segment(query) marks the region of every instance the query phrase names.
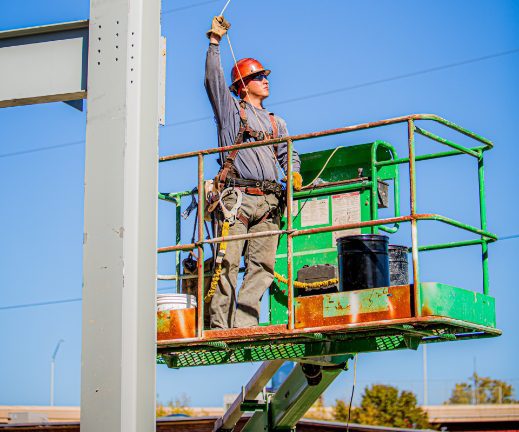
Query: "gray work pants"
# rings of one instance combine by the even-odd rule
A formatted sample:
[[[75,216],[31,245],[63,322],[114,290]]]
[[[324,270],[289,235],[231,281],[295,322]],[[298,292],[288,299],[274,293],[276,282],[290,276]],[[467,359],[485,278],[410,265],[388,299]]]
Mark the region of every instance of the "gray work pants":
[[[273,281],[275,258],[278,240],[278,235],[258,238],[228,242],[225,256],[222,263],[222,274],[216,291],[210,305],[211,328],[249,327],[259,325],[260,302],[264,293]],[[248,226],[238,219],[230,228],[229,235],[235,235],[275,230],[279,229],[279,202],[275,195],[271,194],[258,196],[244,193],[242,204],[238,211],[249,221]],[[236,288],[240,262],[243,253],[246,267],[243,283],[236,300]],[[232,208],[236,201],[236,196],[232,193],[223,200],[227,208]],[[265,218],[266,213],[270,214]]]

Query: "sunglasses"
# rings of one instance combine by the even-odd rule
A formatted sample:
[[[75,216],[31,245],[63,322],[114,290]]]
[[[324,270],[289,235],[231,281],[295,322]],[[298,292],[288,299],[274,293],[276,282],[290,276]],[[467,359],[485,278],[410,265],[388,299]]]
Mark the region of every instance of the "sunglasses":
[[[260,75],[256,75],[250,79],[252,80],[250,81],[263,81],[263,79],[269,80],[266,74],[258,74]]]

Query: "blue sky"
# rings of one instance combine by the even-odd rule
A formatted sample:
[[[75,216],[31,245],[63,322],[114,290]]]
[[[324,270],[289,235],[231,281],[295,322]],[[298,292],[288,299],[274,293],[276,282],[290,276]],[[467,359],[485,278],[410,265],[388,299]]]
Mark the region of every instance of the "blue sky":
[[[256,1],[234,0],[225,13],[232,26],[230,35],[237,57],[256,57],[271,69],[271,96],[265,105],[285,119],[292,135],[420,112],[436,113],[495,141],[495,149],[486,154],[486,170],[489,229],[502,237],[519,234],[515,221],[518,209],[516,171],[516,132],[519,90],[519,3],[512,1],[473,0],[422,2],[402,1]],[[80,392],[81,301],[85,114],[60,103],[0,109],[0,195],[3,200],[0,216],[0,340],[3,348],[0,360],[0,404],[48,404],[50,359],[58,339],[65,339],[57,356],[55,400],[58,405],[78,405]],[[167,41],[167,125],[160,130],[160,155],[216,146],[215,126],[203,86],[203,68],[207,43],[205,33],[212,17],[222,9],[224,1],[164,0],[162,25]],[[477,373],[511,381],[519,388],[516,364],[519,336],[517,313],[519,302],[515,270],[519,239],[508,239],[490,246],[491,294],[496,297],[498,325],[505,333],[499,338],[429,346],[430,403],[442,403],[455,382],[467,379],[476,363]],[[474,224],[478,221],[476,171],[473,159],[453,158],[418,165],[419,212],[436,212]],[[185,392],[196,406],[221,406],[223,393],[237,392],[255,370],[255,364],[176,370],[157,367],[157,392],[164,403]],[[89,1],[0,0],[0,30],[89,18]],[[359,386],[374,382],[387,382],[416,391],[421,401],[422,350],[360,355],[358,367]],[[423,280],[447,282],[467,289],[482,290],[478,248],[423,254]],[[404,152],[405,128],[392,127],[298,144],[299,152],[385,139]],[[190,189],[195,183],[191,164],[161,164],[158,189],[165,192]],[[159,246],[174,242],[173,207],[159,202]],[[424,244],[467,236],[434,224],[424,224],[419,237]],[[351,390],[351,373],[344,373],[325,394],[327,402],[346,397]],[[158,273],[172,272],[172,256],[160,256]],[[227,73],[233,65],[227,44],[222,44],[222,60]],[[439,149],[423,139],[418,141],[419,152]],[[405,226],[394,239],[406,243],[409,239]],[[444,135],[467,145],[469,141],[448,132]],[[30,307],[13,306],[69,300],[71,301]],[[167,290],[171,283],[161,282],[158,289]],[[208,171],[215,168],[214,162],[207,162]]]

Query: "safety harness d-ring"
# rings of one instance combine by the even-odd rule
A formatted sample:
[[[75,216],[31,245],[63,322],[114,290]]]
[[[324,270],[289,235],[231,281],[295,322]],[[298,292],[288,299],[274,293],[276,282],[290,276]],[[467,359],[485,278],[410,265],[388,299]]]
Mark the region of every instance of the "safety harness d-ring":
[[[233,225],[236,220],[238,209],[242,206],[243,195],[241,190],[237,188],[232,187],[228,187],[221,192],[219,198],[219,204],[221,208],[225,221],[232,225]],[[233,207],[229,210],[225,205],[223,199],[229,195],[234,194],[232,193],[236,194],[236,202]]]

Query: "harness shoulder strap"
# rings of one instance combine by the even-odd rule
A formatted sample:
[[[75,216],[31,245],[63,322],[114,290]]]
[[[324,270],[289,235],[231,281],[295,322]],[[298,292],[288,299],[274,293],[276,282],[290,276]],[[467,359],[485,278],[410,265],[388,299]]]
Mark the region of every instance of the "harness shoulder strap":
[[[247,116],[245,109],[245,101],[241,100],[239,102],[239,108],[240,124],[238,132],[233,145],[240,144],[244,142],[244,134],[248,131]],[[221,170],[217,177],[218,177],[218,183],[224,183],[229,173],[232,168],[234,161],[238,153],[239,149],[237,149],[230,152],[229,153],[224,162]]]
[[[269,113],[269,118],[272,128],[272,134],[271,138],[274,139],[274,138],[278,138],[279,133],[278,128],[277,122],[276,122],[274,113]]]
[[[269,113],[269,118],[272,128],[272,133],[265,137],[262,132],[251,129],[248,124],[246,109],[246,103],[242,98],[239,102],[239,106],[240,126],[235,140],[233,145],[242,144],[245,139],[245,134],[247,134],[254,139],[259,140],[277,138],[279,134],[277,122],[273,113]],[[230,152],[225,160],[219,177],[221,182],[224,182],[231,168],[238,153],[239,149],[237,149]],[[278,148],[277,144],[273,145],[275,155],[277,158]]]
[[[274,113],[269,113],[269,118],[272,128],[272,134],[271,138],[273,139],[278,138],[279,134],[278,126],[275,117]],[[277,160],[278,154],[278,144],[273,144],[274,153]]]

